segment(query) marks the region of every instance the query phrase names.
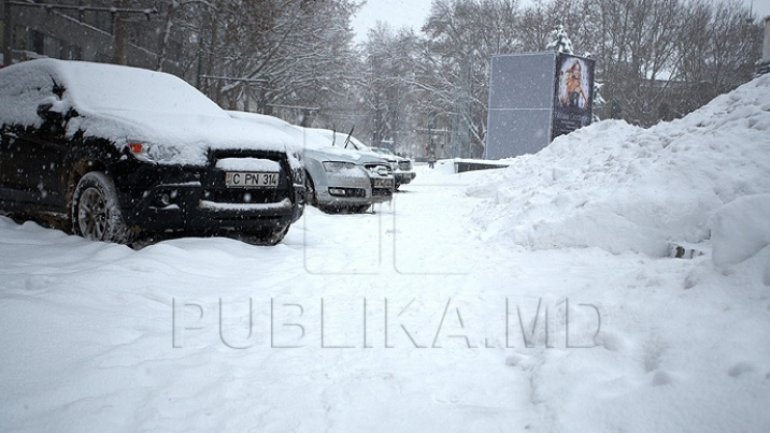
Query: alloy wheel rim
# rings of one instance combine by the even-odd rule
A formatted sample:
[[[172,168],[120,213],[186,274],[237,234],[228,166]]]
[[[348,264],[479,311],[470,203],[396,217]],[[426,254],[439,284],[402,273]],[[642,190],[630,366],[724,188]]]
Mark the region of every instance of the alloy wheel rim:
[[[78,222],[81,234],[86,238],[92,240],[102,240],[106,231],[108,218],[106,202],[102,193],[94,187],[91,187],[82,192],[79,202],[78,211]]]

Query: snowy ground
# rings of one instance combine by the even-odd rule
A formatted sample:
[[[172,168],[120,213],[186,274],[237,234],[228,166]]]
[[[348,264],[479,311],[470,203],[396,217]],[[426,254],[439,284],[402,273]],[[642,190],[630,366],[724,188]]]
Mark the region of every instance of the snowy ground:
[[[770,292],[759,265],[770,262],[769,249],[727,271],[716,271],[708,254],[692,260],[657,258],[633,252],[614,254],[595,247],[534,250],[513,244],[505,237],[492,238],[476,223],[483,199],[465,187],[490,174],[449,175],[421,168],[416,181],[375,214],[331,216],[309,209],[280,246],[256,247],[226,239],[179,239],[135,251],[123,246],[89,242],[29,223],[20,226],[0,217],[0,431],[43,432],[244,431],[263,432],[503,432],[684,432],[767,431],[770,421]]]
[[[254,247],[230,239],[178,239],[135,251],[123,246],[89,242],[29,223],[20,225],[0,216],[0,429],[4,432],[532,432],[768,432],[770,424],[770,166],[770,74],[717,99],[686,118],[644,130],[619,122],[602,122],[559,139],[538,154],[515,159],[507,169],[456,175],[444,163],[431,170],[421,166],[416,181],[373,215],[327,215],[310,208],[277,247]],[[691,259],[670,259],[665,254],[671,241],[703,253]]]

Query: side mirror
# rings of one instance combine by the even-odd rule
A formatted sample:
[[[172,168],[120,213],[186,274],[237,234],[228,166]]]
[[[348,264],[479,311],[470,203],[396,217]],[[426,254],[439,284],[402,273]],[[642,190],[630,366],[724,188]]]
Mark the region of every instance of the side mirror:
[[[50,102],[46,103],[40,104],[37,108],[37,115],[42,118],[46,122],[50,122],[54,124],[59,123],[63,118],[63,114],[53,109],[54,104]]]

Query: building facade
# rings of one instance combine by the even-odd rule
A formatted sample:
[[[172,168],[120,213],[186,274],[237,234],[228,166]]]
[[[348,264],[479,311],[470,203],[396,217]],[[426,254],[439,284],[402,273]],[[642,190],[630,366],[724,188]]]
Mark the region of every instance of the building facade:
[[[158,31],[163,11],[156,10],[154,1],[67,0],[21,1],[0,0],[0,6],[3,18],[0,44],[3,48],[2,64],[6,65],[33,58],[41,57],[125,64],[150,69],[158,69],[161,37]],[[162,65],[163,70],[178,75],[184,73],[181,66],[182,44],[176,34],[168,40]]]

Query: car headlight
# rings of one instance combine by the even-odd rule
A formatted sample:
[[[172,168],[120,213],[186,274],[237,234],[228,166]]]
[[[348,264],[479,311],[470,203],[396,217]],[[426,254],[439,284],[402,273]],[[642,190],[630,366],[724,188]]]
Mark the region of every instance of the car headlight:
[[[128,152],[135,158],[140,161],[155,164],[178,161],[182,155],[180,148],[172,146],[164,146],[146,143],[146,142],[135,140],[129,140],[127,146]]]
[[[331,161],[326,161],[322,163],[326,172],[339,172],[345,170],[356,169],[356,164],[351,162]]]
[[[149,154],[149,147],[146,143],[134,141],[130,141],[127,147],[130,154],[138,160],[145,162],[152,163],[156,162]]]

